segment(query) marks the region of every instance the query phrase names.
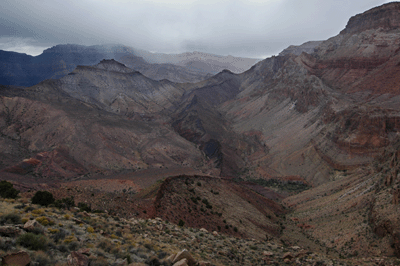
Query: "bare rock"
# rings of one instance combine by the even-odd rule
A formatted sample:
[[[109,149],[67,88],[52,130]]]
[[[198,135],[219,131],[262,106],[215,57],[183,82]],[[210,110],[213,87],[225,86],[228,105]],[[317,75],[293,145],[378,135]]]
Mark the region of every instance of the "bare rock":
[[[83,254],[87,256],[90,256],[91,254],[90,249],[88,248],[82,248],[80,249],[76,252]]]
[[[29,265],[31,261],[30,257],[28,253],[24,251],[20,251],[20,252],[9,254],[4,256],[2,261],[2,265],[25,266]]]
[[[172,263],[174,260],[176,256],[176,254],[173,254],[169,256],[164,260],[170,263]]]
[[[40,230],[44,230],[44,228],[38,221],[34,220],[30,220],[28,221],[24,224],[23,229],[26,231],[31,232],[38,229]]]
[[[68,265],[79,266],[87,266],[89,265],[89,261],[88,257],[84,255],[81,253],[73,251],[69,256],[68,254],[67,261]]]
[[[182,259],[186,259],[189,266],[194,266],[196,265],[196,261],[189,252],[185,249],[178,253],[177,253],[173,261],[174,264],[182,260]]]
[[[188,261],[186,258],[184,258],[182,259],[177,262],[172,265],[174,266],[189,266]]]
[[[289,259],[289,260],[293,259],[293,256],[291,252],[285,252],[287,253],[283,254],[282,259],[285,259],[283,260]]]
[[[269,251],[264,251],[263,254],[264,256],[269,257],[273,256],[275,254],[273,252]]]
[[[208,233],[208,230],[204,228],[201,228],[200,231],[206,233]]]
[[[200,266],[211,266],[211,263],[209,262],[203,261],[199,261],[197,265]]]
[[[123,266],[127,266],[128,264],[126,257],[125,259],[120,259],[122,258],[118,259],[117,259],[114,264],[115,265]]]

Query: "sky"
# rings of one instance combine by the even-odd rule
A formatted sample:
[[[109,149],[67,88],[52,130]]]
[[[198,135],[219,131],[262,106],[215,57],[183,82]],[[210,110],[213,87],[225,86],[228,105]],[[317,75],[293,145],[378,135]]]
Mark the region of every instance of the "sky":
[[[257,58],[265,58],[277,54],[290,45],[299,45],[310,40],[325,40],[338,34],[346,25],[350,17],[390,1],[368,0],[214,0],[168,0],[25,0],[0,0],[0,49],[36,55],[41,54],[43,50],[58,44],[78,44],[85,45],[108,44],[120,44],[159,53],[178,53],[198,51],[215,54]]]

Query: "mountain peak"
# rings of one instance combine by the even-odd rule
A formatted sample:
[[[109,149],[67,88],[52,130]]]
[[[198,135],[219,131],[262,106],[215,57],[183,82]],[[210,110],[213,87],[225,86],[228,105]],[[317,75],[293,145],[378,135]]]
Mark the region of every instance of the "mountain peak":
[[[127,73],[133,72],[135,71],[127,67],[123,64],[113,59],[103,59],[100,63],[95,66],[96,68],[110,71],[114,71],[118,72]]]
[[[350,18],[345,29],[340,33],[356,33],[371,29],[375,29],[382,28],[387,30],[394,29],[400,27],[400,2],[390,2],[392,3],[385,4],[378,7],[373,8],[361,14],[356,15]]]

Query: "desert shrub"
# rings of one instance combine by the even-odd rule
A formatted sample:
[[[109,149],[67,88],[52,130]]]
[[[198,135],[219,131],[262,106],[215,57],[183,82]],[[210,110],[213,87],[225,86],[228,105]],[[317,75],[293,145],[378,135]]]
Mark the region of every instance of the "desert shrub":
[[[79,204],[78,202],[78,207],[82,213],[84,211],[88,212],[91,212],[91,207],[86,204],[86,203],[81,202]]]
[[[36,222],[37,220],[41,225],[46,226],[50,224],[48,223],[50,223],[48,218],[44,216],[36,218]]]
[[[34,227],[31,231],[31,233],[38,235],[44,235],[44,229],[41,227]]]
[[[25,205],[27,204],[24,203],[14,206],[15,209],[23,209],[27,206]]]
[[[234,230],[233,228],[234,232],[238,232],[238,231],[237,227],[234,227]]]
[[[72,196],[70,197],[64,198],[56,200],[54,203],[55,207],[62,209],[68,209],[75,206],[74,197]]]
[[[66,230],[62,229],[60,229],[59,232],[56,233],[51,236],[51,237],[55,243],[57,243],[61,240],[65,239],[65,238],[68,234],[68,232]]]
[[[3,180],[4,181],[0,181],[0,196],[3,198],[8,198],[15,199],[18,195],[19,191],[14,188],[13,189],[13,184],[7,181]]]
[[[56,249],[63,253],[65,253],[69,251],[68,247],[66,245],[62,244],[60,245],[59,245],[55,248],[58,248]]]
[[[26,233],[22,235],[20,235],[17,239],[17,243],[22,246],[23,246],[32,250],[46,250],[48,241],[46,237],[43,235],[38,235],[31,233]]]
[[[55,234],[60,232],[60,230],[58,229],[48,228],[48,232],[52,234]]]
[[[114,245],[109,241],[105,240],[102,240],[102,241],[98,243],[97,248],[103,249],[106,252],[110,252]]]
[[[39,266],[43,266],[54,265],[54,263],[52,263],[51,259],[47,254],[42,251],[39,251],[35,253],[32,259],[35,262],[34,265]]]
[[[22,223],[20,214],[15,213],[11,213],[7,214],[0,216],[0,224],[20,224]]]
[[[152,265],[157,266],[162,265],[158,258],[154,256],[153,256],[149,258],[144,262],[148,265]]]
[[[11,250],[15,247],[15,244],[16,246],[15,240],[10,240],[12,241],[1,239],[0,237],[0,250],[6,251]]]
[[[52,194],[53,193],[51,193],[47,191],[37,191],[33,197],[32,198],[32,202],[33,204],[37,204],[45,206],[47,206],[53,203],[54,203],[55,200]]]
[[[94,228],[90,226],[87,228],[87,232],[92,233],[94,233]]]
[[[71,251],[75,251],[78,250],[79,246],[79,243],[76,241],[72,241],[74,242],[70,242],[68,245],[68,249]]]
[[[184,226],[185,223],[181,218],[178,223],[178,226],[182,226],[180,227]]]
[[[95,259],[90,261],[90,265],[93,266],[106,266],[110,265],[107,260],[103,257],[97,257],[99,258],[95,258]]]
[[[29,206],[25,208],[25,212],[29,212],[34,210],[34,207],[33,206]]]
[[[68,236],[64,239],[64,243],[68,244],[72,242],[77,240],[75,236],[71,235],[69,236]]]

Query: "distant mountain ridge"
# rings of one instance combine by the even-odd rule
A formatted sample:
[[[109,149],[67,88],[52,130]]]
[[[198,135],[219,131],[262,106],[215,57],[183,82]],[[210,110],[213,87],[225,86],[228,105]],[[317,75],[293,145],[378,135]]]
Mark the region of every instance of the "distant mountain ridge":
[[[147,61],[151,63],[156,63],[161,64],[166,63],[173,64],[181,66],[186,67],[193,70],[202,72],[215,74],[222,71],[222,70],[227,69],[237,74],[243,72],[247,70],[256,63],[262,59],[247,58],[239,57],[230,56],[232,55],[225,56],[210,54],[196,51],[192,52],[187,52],[179,54],[172,54],[152,53],[142,50],[135,50],[136,54],[142,57]]]
[[[121,45],[99,45],[89,46],[71,44],[57,45],[43,51],[43,53],[37,56],[32,56],[14,52],[0,51],[0,59],[2,63],[0,66],[0,85],[32,86],[46,79],[56,79],[64,76],[71,72],[79,65],[93,65],[104,59],[114,59],[152,79],[157,80],[167,79],[174,82],[197,82],[208,78],[212,75],[224,69],[228,69],[234,72],[242,72],[248,69],[258,60],[245,58],[225,57],[201,53],[201,56],[195,56],[191,53],[177,55],[157,54],[157,55],[144,51]],[[153,60],[158,57],[164,60]],[[144,59],[142,55],[146,56]]]

